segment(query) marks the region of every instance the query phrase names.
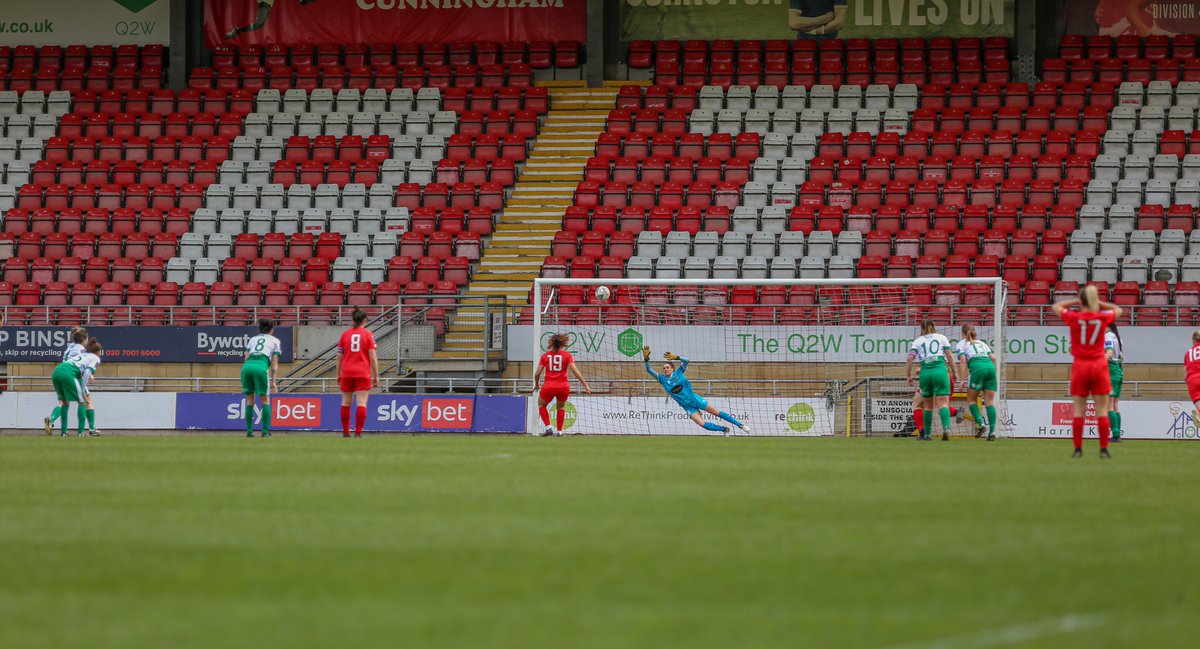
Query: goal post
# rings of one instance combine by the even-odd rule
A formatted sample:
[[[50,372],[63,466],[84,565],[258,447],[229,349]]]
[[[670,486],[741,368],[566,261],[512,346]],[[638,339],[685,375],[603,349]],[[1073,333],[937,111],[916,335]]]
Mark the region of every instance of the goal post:
[[[574,383],[564,432],[588,434],[690,435],[723,434],[694,423],[689,409],[675,401],[643,364],[641,347],[651,346],[650,371],[665,374],[664,351],[689,359],[685,374],[696,394],[728,418],[700,411],[700,421],[731,428],[730,434],[746,435],[730,423],[731,419],[748,425],[751,435],[788,436],[892,434],[896,425],[882,425],[889,415],[872,410],[873,402],[911,400],[915,391],[903,382],[909,344],[919,333],[920,322],[929,317],[954,344],[960,337],[960,325],[973,324],[980,339],[990,344],[996,357],[998,381],[997,408],[1004,413],[1004,339],[1007,283],[1000,278],[731,279],[537,278],[532,295],[531,360],[535,367],[552,333],[566,333],[575,360],[594,390],[589,398]],[[529,431],[541,431],[535,395],[529,410]],[[864,389],[870,379],[889,379],[890,391]],[[608,301],[598,301],[595,290],[603,285],[612,292]],[[969,421],[955,427],[958,436],[974,432]],[[951,404],[967,406],[961,396]],[[696,411],[698,401],[686,404]]]

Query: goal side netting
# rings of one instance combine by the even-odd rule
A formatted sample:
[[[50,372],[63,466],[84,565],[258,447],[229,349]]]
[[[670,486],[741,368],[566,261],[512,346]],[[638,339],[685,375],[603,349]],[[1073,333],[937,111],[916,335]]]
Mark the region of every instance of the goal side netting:
[[[572,397],[566,409],[565,433],[635,435],[721,435],[725,426],[732,435],[793,436],[893,436],[913,433],[912,404],[916,390],[904,381],[908,351],[924,319],[932,320],[953,345],[961,338],[961,325],[969,324],[994,351],[997,362],[997,435],[1007,436],[1003,362],[1006,284],[996,278],[787,280],[613,279],[536,279],[532,296],[532,325],[523,336],[534,368],[553,334],[567,334],[569,350],[593,390],[589,397],[572,378]],[[968,416],[952,423],[952,436],[974,436],[963,384],[956,383],[951,405]],[[529,432],[542,432],[535,393],[528,412]],[[658,377],[683,370],[696,400],[676,380],[660,381]],[[667,352],[687,359],[687,368],[664,357]],[[644,347],[650,347],[649,371],[643,359]],[[733,421],[747,425],[749,433],[739,430]]]

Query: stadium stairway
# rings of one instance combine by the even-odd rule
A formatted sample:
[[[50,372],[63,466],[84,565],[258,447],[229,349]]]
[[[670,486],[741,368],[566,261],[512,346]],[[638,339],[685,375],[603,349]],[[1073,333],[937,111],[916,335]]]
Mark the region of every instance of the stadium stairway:
[[[582,82],[541,82],[550,88],[550,109],[545,117],[535,144],[526,162],[475,273],[465,291],[468,300],[485,296],[506,297],[511,308],[527,305],[532,281],[537,277],[554,235],[561,230],[563,212],[574,200],[575,189],[583,174],[587,159],[594,154],[597,137],[604,130],[608,113],[614,106],[620,83],[591,89]],[[479,353],[483,339],[484,322],[482,309],[461,310],[448,330],[439,357],[455,357]]]

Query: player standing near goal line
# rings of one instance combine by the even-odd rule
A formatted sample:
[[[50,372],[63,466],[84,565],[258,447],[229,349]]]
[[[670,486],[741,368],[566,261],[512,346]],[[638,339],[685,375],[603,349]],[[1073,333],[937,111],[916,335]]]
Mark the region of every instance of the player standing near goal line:
[[[1074,447],[1073,458],[1081,457],[1087,403],[1090,396],[1096,407],[1101,458],[1109,458],[1110,421],[1107,414],[1109,397],[1112,387],[1104,346],[1104,332],[1123,312],[1116,304],[1100,301],[1096,287],[1088,284],[1080,290],[1080,298],[1056,303],[1052,307],[1053,312],[1061,318],[1071,331],[1071,353],[1074,359],[1070,372],[1069,392],[1073,402],[1072,436]]]
[[[88,339],[87,329],[78,325],[70,330],[72,340],[66,347],[62,356],[62,362],[69,362],[87,352],[84,346]],[[95,411],[90,395],[85,386],[85,402],[88,421],[89,433],[95,436],[100,434],[95,427]],[[46,434],[51,436],[53,426],[60,416],[65,418],[66,412],[61,406],[56,406],[52,411],[51,416],[44,420]]]
[[[997,418],[997,414],[994,402],[998,384],[996,361],[992,350],[987,343],[978,340],[974,325],[962,325],[962,338],[956,347],[955,352],[959,360],[959,375],[967,377],[969,410],[976,425],[976,437],[981,436],[985,428],[978,401],[981,394],[987,415],[987,441],[994,441]]]
[[[711,422],[704,422],[701,412],[706,412],[734,425],[746,433],[750,433],[750,428],[727,413],[711,405],[703,398],[696,394],[685,374],[690,360],[667,351],[663,355],[665,361],[662,367],[663,373],[655,372],[651,367],[649,361],[652,349],[648,346],[644,346],[642,352],[646,371],[657,380],[667,392],[668,396],[683,408],[693,422],[707,430],[729,434],[730,428]],[[680,363],[678,369],[673,365],[676,360]]]
[[[281,342],[273,334],[274,322],[265,318],[259,320],[258,327],[260,333],[248,340],[246,357],[241,372],[241,378],[245,403],[245,418],[247,437],[253,437],[253,431],[255,415],[255,394],[261,405],[262,438],[270,437],[270,427],[272,416],[270,401],[270,396],[273,391],[277,391],[276,380],[278,372],[278,360],[281,353]]]
[[[1119,443],[1122,434],[1121,417],[1119,410],[1119,400],[1121,396],[1123,384],[1123,365],[1124,359],[1123,346],[1117,326],[1114,322],[1105,334],[1105,351],[1112,388],[1108,414],[1110,422],[1112,436],[1111,443]]]
[[[580,382],[587,394],[591,394],[590,387],[575,364],[572,355],[566,349],[568,338],[566,334],[554,334],[549,341],[550,349],[541,356],[534,378],[534,389],[537,390],[542,377],[545,376],[545,382],[541,387],[538,398],[539,414],[544,426],[542,436],[562,435],[565,419],[565,407],[570,395],[568,372],[574,375]],[[548,406],[552,401],[556,401],[556,427],[551,427]]]
[[[58,410],[61,416],[60,436],[67,436],[69,407],[72,402],[78,403],[78,436],[84,436],[87,430],[88,413],[87,404],[89,400],[87,385],[101,363],[99,356],[102,347],[95,337],[88,339],[84,347],[84,352],[73,357],[57,366],[51,375],[52,383],[59,402]],[[51,419],[44,419],[46,432],[50,434]],[[93,429],[91,434],[98,435]]]
[[[369,314],[357,308],[352,314],[353,326],[342,334],[338,347],[338,375],[342,396],[340,414],[344,438],[350,437],[350,408],[352,401],[356,403],[355,437],[362,437],[367,415],[367,402],[371,388],[379,386],[379,374],[376,342],[371,331],[363,326]]]
[[[910,386],[913,385],[912,369],[915,361],[920,363],[919,380],[920,393],[924,400],[924,431],[918,439],[925,441],[932,440],[933,409],[937,406],[943,431],[942,440],[949,441],[950,419],[949,398],[954,380],[953,368],[954,364],[949,341],[945,336],[936,332],[936,327],[932,320],[926,319],[922,323],[920,336],[913,341],[907,358],[906,371],[906,378]]]

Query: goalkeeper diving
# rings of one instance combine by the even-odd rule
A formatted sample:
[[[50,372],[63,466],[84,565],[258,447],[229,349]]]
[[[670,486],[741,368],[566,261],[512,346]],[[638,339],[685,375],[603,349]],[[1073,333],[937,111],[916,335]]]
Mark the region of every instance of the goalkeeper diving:
[[[663,355],[665,361],[662,366],[662,373],[654,371],[649,362],[651,351],[650,346],[644,346],[642,352],[646,371],[657,380],[667,393],[688,415],[693,422],[707,430],[718,432],[728,435],[731,429],[716,423],[704,421],[701,412],[705,412],[714,415],[738,428],[745,433],[750,433],[750,428],[726,412],[719,410],[697,394],[685,374],[690,360],[667,351]],[[677,369],[674,364],[677,360],[679,364]]]

